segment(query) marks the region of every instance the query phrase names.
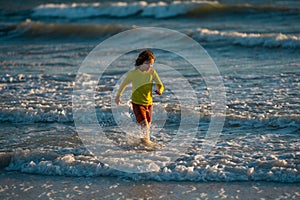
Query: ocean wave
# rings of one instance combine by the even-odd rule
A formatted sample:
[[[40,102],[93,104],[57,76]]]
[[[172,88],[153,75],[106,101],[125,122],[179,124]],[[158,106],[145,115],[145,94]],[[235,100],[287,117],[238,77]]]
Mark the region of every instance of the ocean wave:
[[[284,12],[294,10],[293,8],[289,8],[276,6],[256,6],[247,4],[241,5],[228,5],[222,4],[216,1],[198,1],[195,0],[191,1],[173,1],[170,3],[161,1],[156,3],[150,3],[143,1],[129,3],[125,2],[105,3],[83,3],[61,4],[47,4],[41,5],[33,9],[32,17],[54,17],[74,19],[96,17],[102,16],[113,17],[123,17],[121,18],[137,15],[145,17],[166,18],[174,17],[184,15],[188,17],[199,16],[209,14],[215,14],[227,12],[231,13],[234,12],[251,12],[255,11],[259,12],[272,11],[277,11]]]
[[[189,148],[189,152],[183,155],[179,155],[177,160],[150,172],[146,173],[135,173],[125,172],[115,169],[108,164],[104,163],[86,148],[81,146],[72,148],[62,147],[51,148],[49,147],[32,150],[20,149],[13,152],[4,152],[0,154],[0,159],[4,161],[6,165],[1,166],[10,171],[19,171],[25,173],[61,176],[71,176],[75,177],[82,176],[86,177],[109,176],[114,176],[139,180],[174,181],[193,181],[197,182],[206,181],[263,181],[286,182],[300,182],[299,164],[300,154],[296,151],[298,143],[295,136],[287,136],[283,137],[274,134],[266,135],[250,135],[244,134],[240,136],[235,136],[234,140],[227,139],[219,142],[216,147],[212,149],[212,153],[205,156],[199,154],[201,146],[193,146]],[[109,155],[117,160],[118,154],[110,149],[106,149],[110,152]],[[144,162],[144,160],[134,162],[128,161],[128,167],[132,167],[139,162]],[[289,139],[295,140],[295,144],[288,144],[283,142]],[[285,152],[279,151],[275,151],[276,148],[285,148]],[[166,159],[161,154],[160,159]],[[122,154],[126,154],[125,150]],[[124,162],[124,158],[120,158]]]
[[[51,23],[49,24],[40,22],[32,21],[28,18],[26,21],[14,26],[7,27],[7,28],[2,30],[2,34],[4,39],[19,37],[25,37],[44,38],[42,37],[51,38],[55,39],[60,38],[66,39],[66,35],[69,38],[77,38],[75,37],[84,38],[98,38],[113,35],[130,28],[122,25],[111,25],[113,24],[103,25],[91,24],[87,25],[77,24],[69,24]]]
[[[250,33],[234,32],[230,32],[214,30],[200,28],[193,34],[193,38],[198,41],[213,42],[226,42],[230,43],[234,45],[239,45],[247,47],[251,47],[258,46],[270,48],[281,48],[300,49],[300,35],[291,35],[279,33]]]
[[[97,39],[114,35],[123,31],[137,27],[135,26],[128,26],[116,24],[104,24],[106,25],[93,24],[49,23],[44,23],[28,19],[20,24],[3,27],[0,31],[2,37],[0,40],[8,40],[12,38],[32,38],[37,39],[41,38],[54,39],[77,39]],[[279,48],[300,49],[300,35],[296,34],[270,33],[250,33],[231,31],[226,31],[214,30],[202,28],[198,28],[189,35],[198,42],[226,42],[233,45],[238,45],[248,47],[252,47],[259,46],[269,48]]]
[[[60,17],[73,19],[82,18],[96,17],[100,16],[119,17],[127,17],[135,15],[138,15],[146,17],[165,18],[177,16],[186,13],[194,7],[196,6],[210,4],[214,4],[217,2],[197,1],[185,2],[177,1],[170,3],[163,2],[153,3],[148,3],[144,1],[129,3],[124,2],[108,3],[76,4],[49,4],[41,5],[35,8],[32,16],[47,17]]]

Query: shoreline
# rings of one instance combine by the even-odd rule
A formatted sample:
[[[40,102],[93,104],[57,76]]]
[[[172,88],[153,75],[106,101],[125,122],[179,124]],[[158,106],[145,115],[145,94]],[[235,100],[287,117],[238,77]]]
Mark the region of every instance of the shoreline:
[[[52,199],[132,199],[277,199],[300,199],[300,187],[299,183],[254,182],[177,182],[173,181],[167,182],[145,181],[137,181],[112,177],[77,177],[55,176],[47,176],[30,174],[26,174],[18,172],[14,172],[0,171],[0,199]]]

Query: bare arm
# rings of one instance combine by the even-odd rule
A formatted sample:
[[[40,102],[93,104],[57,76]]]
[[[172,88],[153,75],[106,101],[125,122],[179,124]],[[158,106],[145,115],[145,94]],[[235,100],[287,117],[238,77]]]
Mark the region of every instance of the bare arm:
[[[127,76],[122,82],[119,89],[115,99],[116,104],[119,105],[121,102],[121,98],[122,94],[126,88],[131,82],[132,81],[129,73]]]
[[[158,75],[156,71],[155,70],[153,76],[154,74],[154,81],[156,85],[157,89],[155,92],[159,95],[163,95],[162,94],[164,90],[164,86]]]

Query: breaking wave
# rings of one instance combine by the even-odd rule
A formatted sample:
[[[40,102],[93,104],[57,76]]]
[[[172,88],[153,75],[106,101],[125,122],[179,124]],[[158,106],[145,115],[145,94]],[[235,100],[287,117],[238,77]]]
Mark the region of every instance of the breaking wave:
[[[53,149],[41,148],[33,150],[17,150],[14,152],[1,153],[0,158],[6,165],[6,170],[11,171],[19,171],[25,173],[40,174],[47,175],[72,176],[76,177],[81,176],[93,177],[102,176],[114,176],[139,180],[176,181],[193,181],[197,182],[202,181],[262,181],[285,182],[299,182],[300,178],[298,162],[300,158],[300,154],[296,151],[298,143],[288,144],[282,142],[287,138],[276,134],[261,135],[250,135],[236,136],[234,140],[225,140],[219,143],[213,152],[205,157],[199,153],[199,146],[194,146],[190,148],[190,152],[183,155],[178,155],[178,160],[154,171],[140,174],[123,172],[112,168],[107,164],[103,163],[84,147],[66,148],[58,147]],[[285,146],[285,153],[273,150]],[[270,150],[270,154],[262,154],[260,150]],[[288,136],[292,138],[296,140],[296,136]],[[242,147],[243,151],[237,150]]]
[[[228,5],[222,4],[216,1],[174,1],[170,3],[161,1],[156,3],[148,3],[144,1],[130,3],[126,2],[104,3],[83,3],[61,4],[47,4],[41,5],[33,9],[32,17],[54,17],[74,19],[97,17],[103,16],[110,17],[120,17],[124,18],[136,15],[143,17],[162,18],[167,18],[181,16],[183,15],[189,17],[199,16],[208,14],[233,13],[237,12],[241,13],[245,12],[246,13],[256,11],[256,12],[275,11],[282,12],[297,11],[297,9],[277,6],[256,6],[247,4],[239,5]]]
[[[22,37],[33,38],[47,38],[60,39],[58,38],[66,39],[70,38],[72,39],[76,38],[81,39],[79,38],[85,39],[83,38],[89,39],[93,38],[95,39],[99,38],[113,35],[128,29],[131,28],[122,25],[118,25],[110,24],[106,25],[90,24],[85,25],[83,24],[70,24],[50,23],[50,24],[34,21],[28,19],[26,21],[14,26],[9,26],[2,30],[2,35],[4,35],[3,39],[6,40],[10,38]]]
[[[111,24],[107,25],[103,25],[91,24],[87,25],[77,24],[54,24],[56,23],[49,24],[27,20],[26,21],[15,26],[6,28],[2,30],[2,34],[5,35],[1,40],[7,40],[11,38],[21,37],[39,39],[37,38],[57,39],[61,38],[62,39],[97,39],[111,36],[126,30],[133,28],[128,26]],[[285,34],[279,33],[249,33],[212,30],[203,28],[199,28],[190,34],[196,40],[200,42],[208,42],[212,43],[219,42],[225,42],[232,45],[238,45],[246,47],[253,47],[258,46],[268,48],[275,48],[298,49],[300,48],[300,35]]]
[[[300,49],[300,35],[291,35],[279,33],[252,33],[232,32],[228,32],[215,30],[203,29],[199,28],[193,35],[193,38],[198,41],[213,42],[226,42],[231,44],[244,46],[247,47],[251,47],[258,46],[270,48],[283,48]]]

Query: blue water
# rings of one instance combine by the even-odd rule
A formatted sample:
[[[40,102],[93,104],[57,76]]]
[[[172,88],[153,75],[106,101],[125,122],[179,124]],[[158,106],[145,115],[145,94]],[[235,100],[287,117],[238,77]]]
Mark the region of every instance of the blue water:
[[[208,181],[249,181],[254,180],[288,182],[300,182],[300,142],[299,138],[300,130],[300,80],[300,6],[299,1],[288,1],[216,1],[212,2],[196,1],[150,3],[133,1],[96,3],[98,2],[81,3],[69,1],[54,4],[44,1],[23,5],[16,1],[1,5],[0,24],[0,127],[0,151],[13,158],[6,170],[16,170],[21,172],[54,175],[87,176],[118,176],[136,179]],[[216,145],[207,156],[201,155],[201,146],[210,122],[212,104],[209,98],[209,91],[201,76],[193,74],[186,62],[167,52],[155,50],[158,58],[180,69],[180,73],[191,83],[196,92],[199,105],[195,110],[201,117],[197,134],[187,152],[178,155],[178,160],[148,174],[135,174],[118,171],[95,159],[84,147],[74,124],[72,105],[72,95],[77,72],[82,62],[93,48],[102,41],[122,31],[144,26],[168,28],[186,34],[204,47],[216,64],[224,82],[226,94],[226,117],[224,127]],[[99,82],[96,90],[100,94],[95,96],[97,113],[99,124],[107,129],[114,129],[116,124],[112,115],[110,104],[112,90],[133,61],[137,52],[133,52],[115,61],[111,66],[113,70],[105,75],[104,80]],[[152,139],[159,143],[166,143],[174,138],[173,131],[180,123],[180,107],[173,97],[172,92],[167,90],[162,99],[155,99],[158,107],[165,108],[168,118],[160,134],[155,134],[155,125]],[[111,49],[107,54],[114,54],[117,49]],[[171,84],[165,79],[166,88]]]

